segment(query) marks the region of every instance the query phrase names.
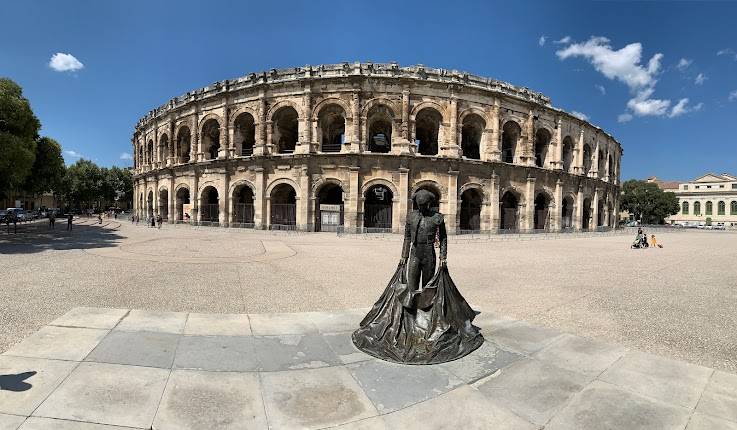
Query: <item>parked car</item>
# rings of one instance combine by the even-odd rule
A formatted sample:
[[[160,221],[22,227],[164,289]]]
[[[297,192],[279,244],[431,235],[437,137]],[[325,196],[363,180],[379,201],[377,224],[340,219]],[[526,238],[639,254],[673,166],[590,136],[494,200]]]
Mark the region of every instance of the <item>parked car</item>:
[[[8,216],[8,212],[9,211],[0,209],[0,223],[5,223]]]
[[[23,222],[28,220],[28,216],[26,212],[23,209],[19,208],[9,208],[7,209],[8,215],[13,215],[17,218],[18,222]]]

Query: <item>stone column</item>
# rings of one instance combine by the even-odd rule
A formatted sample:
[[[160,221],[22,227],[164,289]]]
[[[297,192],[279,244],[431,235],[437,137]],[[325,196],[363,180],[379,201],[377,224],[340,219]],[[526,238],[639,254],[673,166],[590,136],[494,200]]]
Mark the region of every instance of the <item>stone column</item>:
[[[593,150],[594,151],[592,165],[590,171],[588,174],[590,177],[599,178],[600,164],[599,154],[600,148],[600,142],[598,138],[597,138],[595,146]]]
[[[605,201],[603,207],[604,212],[603,221],[603,227],[609,227],[609,215],[610,217],[609,208],[610,198],[607,192],[605,199]]]
[[[491,110],[490,118],[491,124],[486,126],[491,130],[491,140],[487,150],[488,156],[488,160],[497,162],[501,160],[500,142],[501,134],[499,119],[500,102],[498,98],[495,98]]]
[[[528,113],[527,120],[525,126],[525,130],[523,130],[523,134],[526,134],[526,139],[524,138],[522,139],[524,147],[522,151],[521,163],[528,166],[535,166],[534,145],[535,136],[534,125],[534,113],[531,109]]]
[[[300,195],[297,195],[296,210],[296,221],[298,230],[307,230],[311,223],[309,217],[310,210],[309,205],[311,198],[311,178],[309,174],[307,166],[302,166],[298,181],[301,190]]]
[[[490,224],[489,229],[496,232],[500,227],[500,218],[499,183],[499,179],[498,175],[494,171],[492,173],[490,184],[490,199],[489,203],[490,207]]]
[[[588,173],[583,171],[583,148],[585,143],[584,140],[584,131],[585,130],[581,129],[579,135],[579,139],[575,149],[575,154],[574,173],[586,176]]]
[[[273,123],[270,119],[265,122],[266,138],[266,143],[264,147],[265,149],[264,153],[268,155],[277,153],[279,148],[275,148],[272,143],[273,137]]]
[[[456,234],[459,223],[460,212],[458,209],[459,198],[458,193],[458,179],[459,171],[449,170],[448,173],[448,191],[446,209],[446,215],[445,217],[447,230],[449,234]]]
[[[239,151],[237,154],[237,149],[235,146],[235,129],[232,123],[229,122],[227,127],[228,133],[228,142],[229,144],[228,149],[228,153],[227,158],[233,158],[242,154]]]
[[[305,87],[303,95],[303,115],[298,120],[299,127],[298,137],[298,141],[295,146],[294,153],[297,154],[305,154],[313,152],[313,148],[312,139],[313,135],[311,116],[312,118],[312,109],[311,88]],[[273,124],[271,124],[268,129],[270,133],[273,133]],[[267,142],[271,143],[271,138],[269,137]],[[276,148],[272,151],[276,153]]]
[[[554,159],[551,165],[552,168],[558,170],[563,170],[562,149],[563,144],[562,141],[562,121],[559,116],[556,120],[555,140],[556,142]]]
[[[401,135],[398,139],[392,136],[391,153],[397,155],[407,155],[413,153],[414,143],[412,140],[411,132],[409,123],[410,95],[409,87],[405,85],[402,92],[401,124]]]
[[[458,116],[458,104],[456,95],[452,95],[450,99],[449,136],[444,143],[441,144],[441,148],[440,154],[447,157],[454,158],[461,158],[461,148],[458,141],[458,126],[457,122]]]
[[[199,113],[195,112],[192,118],[191,129],[191,139],[190,146],[191,144],[190,153],[190,162],[196,162],[199,158],[200,150],[199,139],[200,141],[199,128],[199,121],[198,114]]]
[[[583,187],[579,185],[576,202],[575,212],[575,216],[573,222],[573,226],[575,230],[580,231],[583,229],[582,223],[583,207],[584,202],[583,193]]]
[[[360,115],[360,91],[354,90],[352,97],[351,109],[352,121],[352,131],[350,149],[350,153],[357,153],[361,152],[360,146],[360,134],[361,130]]]
[[[536,178],[528,176],[526,184],[525,209],[525,218],[524,228],[530,231],[534,230],[534,215],[535,207],[534,203],[535,195],[535,186]]]
[[[555,201],[553,209],[552,223],[551,230],[556,231],[560,231],[562,228],[562,209],[563,205],[562,184],[562,180],[557,178],[556,182],[555,193],[554,197]]]
[[[200,198],[199,191],[199,172],[197,169],[193,169],[194,170],[193,185],[193,189],[190,195],[190,200],[192,203],[192,212],[191,217],[192,221],[198,222],[200,221],[199,210],[199,202]]]
[[[259,102],[260,102],[257,122],[256,127],[256,142],[255,140],[253,155],[256,156],[263,156],[266,152],[267,138],[266,101],[264,92],[261,90]]]
[[[222,119],[220,124],[219,141],[218,158],[223,159],[227,158],[229,153],[229,128],[228,109],[226,104],[222,109]]]
[[[176,163],[176,156],[175,152],[176,144],[176,138],[174,134],[175,132],[175,123],[172,117],[169,124],[170,125],[169,130],[169,151],[167,162],[167,166],[170,166]]]
[[[175,177],[172,175],[170,178],[169,191],[168,195],[169,199],[168,203],[169,207],[168,222],[173,223],[176,221],[176,204],[175,181]]]
[[[600,188],[597,187],[595,190],[594,197],[592,203],[593,208],[592,213],[593,213],[592,220],[592,226],[593,226],[592,230],[594,230],[598,227],[599,213],[599,202]]]
[[[409,201],[410,197],[409,182],[409,169],[404,167],[398,168],[400,177],[398,195],[393,197],[399,201],[398,208],[395,212],[393,204],[392,228],[393,232],[402,234],[407,215],[411,208]]]
[[[226,226],[229,224],[230,216],[230,197],[229,193],[230,179],[230,173],[226,167],[223,173],[223,189],[220,195],[219,202],[219,224],[222,226]]]
[[[254,169],[255,174],[254,189],[255,187],[254,198],[254,229],[265,229],[267,224],[266,212],[265,208],[267,201],[265,194],[264,168],[259,166]]]
[[[356,166],[349,166],[349,181],[348,186],[349,192],[347,193],[348,199],[344,203],[344,226],[347,232],[355,232],[359,224],[358,215],[361,211],[360,205],[361,199],[359,183],[359,179],[360,167]]]
[[[607,145],[606,154],[605,164],[604,169],[605,167],[605,174],[604,181],[607,182],[611,182],[611,174],[609,166],[610,166],[611,154],[611,152],[609,148],[609,145]]]

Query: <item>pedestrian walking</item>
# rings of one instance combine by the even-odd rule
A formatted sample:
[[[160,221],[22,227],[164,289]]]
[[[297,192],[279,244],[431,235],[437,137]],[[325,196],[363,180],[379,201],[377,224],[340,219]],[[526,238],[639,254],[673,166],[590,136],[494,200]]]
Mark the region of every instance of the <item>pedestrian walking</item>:
[[[161,229],[163,220],[161,216],[162,215],[157,215],[156,220],[158,225],[158,229]]]
[[[14,212],[12,219],[12,220],[14,227],[14,234],[17,234],[17,229],[18,215],[15,213]]]
[[[55,216],[53,212],[50,212],[49,215],[49,226],[51,229],[55,229]]]
[[[73,214],[70,212],[67,217],[67,231],[71,231],[72,230],[73,222]]]
[[[135,217],[135,224],[138,225],[140,220],[139,216],[137,214]]]

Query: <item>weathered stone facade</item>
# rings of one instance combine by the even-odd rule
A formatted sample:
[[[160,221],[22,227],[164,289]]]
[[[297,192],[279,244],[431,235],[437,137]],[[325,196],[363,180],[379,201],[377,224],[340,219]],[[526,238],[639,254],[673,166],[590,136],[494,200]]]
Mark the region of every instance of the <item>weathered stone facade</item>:
[[[620,161],[623,153],[620,144],[603,130],[552,106],[546,96],[499,81],[446,70],[420,66],[400,67],[395,64],[346,63],[270,71],[220,82],[176,98],[139,120],[133,138],[135,174],[135,210],[142,218],[157,213],[172,222],[190,214],[192,221],[259,228],[294,228],[304,230],[325,230],[342,224],[347,231],[365,231],[371,227],[401,231],[413,192],[422,187],[435,193],[450,232],[473,230],[591,229],[613,225],[618,209]]]

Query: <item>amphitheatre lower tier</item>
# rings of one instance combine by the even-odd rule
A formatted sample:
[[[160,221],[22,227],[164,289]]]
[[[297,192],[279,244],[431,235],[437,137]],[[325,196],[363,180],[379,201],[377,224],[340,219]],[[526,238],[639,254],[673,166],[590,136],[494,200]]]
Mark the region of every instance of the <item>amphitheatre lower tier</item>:
[[[201,224],[262,229],[291,229],[309,231],[333,231],[340,229],[349,232],[402,231],[406,215],[412,208],[411,196],[419,189],[429,190],[436,196],[437,208],[445,217],[449,234],[476,231],[588,230],[615,225],[619,187],[600,179],[530,166],[517,166],[503,163],[423,157],[380,155],[308,154],[244,159],[228,159],[174,166],[142,174],[136,178],[137,212],[142,218],[158,215],[170,222],[188,222]]]

